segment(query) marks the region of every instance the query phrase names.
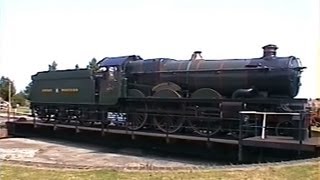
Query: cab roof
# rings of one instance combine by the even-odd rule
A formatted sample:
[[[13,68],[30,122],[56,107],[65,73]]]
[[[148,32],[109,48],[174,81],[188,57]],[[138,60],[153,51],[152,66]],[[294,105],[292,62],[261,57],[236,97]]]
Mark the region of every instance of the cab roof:
[[[121,66],[128,62],[129,61],[143,60],[140,56],[134,55],[131,55],[129,56],[110,57],[106,57],[99,61],[98,64],[99,67],[116,66]]]

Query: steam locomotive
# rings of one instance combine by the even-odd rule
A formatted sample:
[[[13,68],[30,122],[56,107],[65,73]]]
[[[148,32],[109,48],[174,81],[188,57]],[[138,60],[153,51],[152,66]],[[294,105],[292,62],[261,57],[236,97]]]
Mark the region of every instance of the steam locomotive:
[[[35,116],[46,122],[54,120],[63,123],[78,122],[84,125],[93,125],[98,122],[110,124],[115,120],[110,120],[111,114],[124,118],[126,128],[133,130],[140,130],[146,128],[157,130],[167,133],[175,133],[182,130],[188,129],[200,135],[212,135],[225,131],[235,133],[238,128],[239,121],[229,119],[236,119],[240,110],[271,111],[292,112],[298,109],[292,109],[291,103],[299,106],[298,111],[303,111],[305,101],[298,101],[293,98],[299,93],[301,74],[304,68],[299,59],[293,56],[285,57],[277,57],[276,53],[278,46],[270,44],[263,47],[263,56],[259,58],[243,59],[209,60],[203,59],[200,51],[195,51],[189,60],[178,60],[167,58],[143,59],[137,55],[114,57],[107,57],[98,62],[99,70],[95,71],[88,69],[74,69],[39,72],[32,76],[33,84],[31,91],[31,108]],[[290,121],[292,126],[296,126],[291,117],[281,118],[273,117],[273,122],[279,125],[280,121]]]

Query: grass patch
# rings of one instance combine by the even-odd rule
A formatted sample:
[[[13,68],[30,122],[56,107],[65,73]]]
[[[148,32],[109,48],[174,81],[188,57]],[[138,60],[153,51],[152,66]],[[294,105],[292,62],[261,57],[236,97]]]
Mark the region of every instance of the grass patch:
[[[317,164],[300,166],[284,167],[273,167],[275,168],[268,167],[259,169],[247,170],[237,170],[231,171],[221,170],[199,171],[191,171],[183,172],[179,171],[165,172],[154,172],[150,171],[146,172],[128,172],[105,170],[84,171],[58,170],[40,169],[29,167],[24,167],[9,165],[2,165],[0,171],[0,180],[6,180],[16,179],[25,180],[44,180],[42,179],[51,180],[62,179],[64,180],[75,179],[79,180],[84,179],[95,179],[100,180],[113,179],[111,180],[122,179],[150,180],[167,179],[181,179],[185,180],[190,179],[255,179],[268,179],[272,180],[293,179],[297,180],[301,179],[306,180],[318,180],[320,177],[320,161]]]

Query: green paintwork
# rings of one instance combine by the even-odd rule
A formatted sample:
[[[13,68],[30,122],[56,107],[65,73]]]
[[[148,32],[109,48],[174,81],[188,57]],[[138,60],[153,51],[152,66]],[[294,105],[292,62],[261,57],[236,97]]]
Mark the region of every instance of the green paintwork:
[[[126,97],[127,91],[127,87],[126,78],[124,78],[122,70],[121,71],[119,67],[117,71],[109,72],[109,71],[93,73],[90,69],[79,69],[67,70],[51,71],[40,72],[33,76],[32,75],[33,85],[31,91],[31,101],[35,103],[43,103],[41,102],[50,103],[79,104],[85,104],[116,105],[120,97]],[[67,89],[70,92],[66,92]]]
[[[126,95],[123,90],[126,90],[126,82],[124,78],[120,69],[116,70],[118,71],[110,72],[104,72],[104,78],[100,80],[99,100],[99,104],[108,105],[113,105],[117,104],[120,97],[125,97]]]
[[[95,94],[94,96],[95,88],[95,81],[93,77],[92,71],[88,69],[79,69],[77,70],[70,70],[52,71],[40,72],[32,77],[33,83],[31,94],[31,100],[34,102],[58,103],[81,104],[95,104]],[[63,90],[69,90],[69,92],[63,92]],[[70,92],[71,89],[74,92]]]

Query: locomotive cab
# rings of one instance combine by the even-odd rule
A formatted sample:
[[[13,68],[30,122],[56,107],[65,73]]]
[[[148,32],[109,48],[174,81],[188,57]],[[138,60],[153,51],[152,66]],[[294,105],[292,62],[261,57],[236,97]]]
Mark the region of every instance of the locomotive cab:
[[[98,90],[98,96],[97,98],[100,104],[109,105],[116,105],[118,102],[119,98],[126,97],[126,82],[125,69],[126,65],[129,61],[133,61],[138,59],[142,59],[138,56],[132,55],[132,56],[110,57],[105,58],[101,60],[98,64],[100,71],[98,77],[99,75]]]

